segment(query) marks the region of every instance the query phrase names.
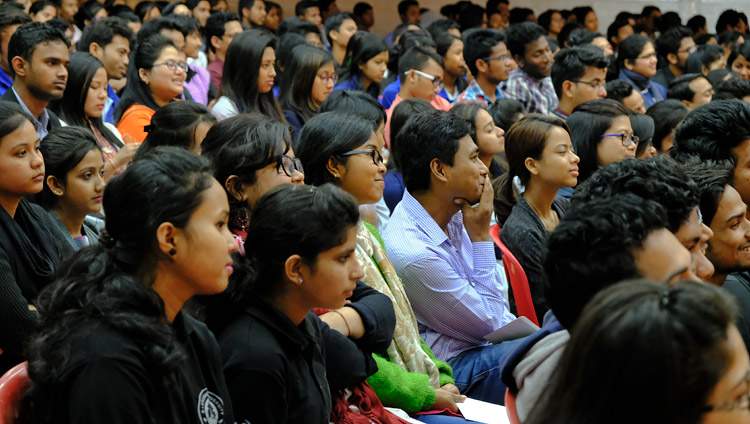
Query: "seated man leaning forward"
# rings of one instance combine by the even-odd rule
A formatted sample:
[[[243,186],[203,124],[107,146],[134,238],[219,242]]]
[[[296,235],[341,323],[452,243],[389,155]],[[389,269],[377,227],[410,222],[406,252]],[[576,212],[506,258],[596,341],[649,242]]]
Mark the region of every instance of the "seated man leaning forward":
[[[479,158],[477,145],[470,139],[470,123],[446,112],[434,111],[412,115],[400,131],[394,148],[402,159],[401,169],[406,190],[402,200],[395,209],[383,234],[389,257],[402,281],[417,318],[420,334],[439,359],[452,365],[456,387],[468,397],[502,404],[505,388],[500,379],[499,359],[514,342],[491,345],[482,337],[515,319],[504,296],[489,231],[493,194],[486,167]]]

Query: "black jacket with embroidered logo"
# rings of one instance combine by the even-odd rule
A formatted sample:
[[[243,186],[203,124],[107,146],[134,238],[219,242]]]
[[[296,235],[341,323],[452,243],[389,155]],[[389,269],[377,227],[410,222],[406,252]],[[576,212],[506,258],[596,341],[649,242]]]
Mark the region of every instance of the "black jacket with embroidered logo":
[[[160,374],[153,369],[153,364],[146,363],[142,348],[136,342],[103,324],[99,324],[92,328],[81,329],[70,337],[71,352],[60,378],[49,387],[36,387],[34,416],[37,423],[85,423],[130,424],[134,423],[183,424],[234,424],[232,408],[222,372],[219,351],[215,338],[205,325],[180,311],[172,324],[186,357],[177,368],[173,382],[165,387]]]

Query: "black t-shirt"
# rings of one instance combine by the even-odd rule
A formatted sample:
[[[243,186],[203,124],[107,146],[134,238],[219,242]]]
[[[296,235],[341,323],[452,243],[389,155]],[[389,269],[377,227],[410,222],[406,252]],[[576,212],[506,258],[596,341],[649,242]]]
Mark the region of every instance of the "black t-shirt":
[[[142,347],[133,340],[102,324],[80,331],[70,336],[71,352],[57,381],[50,385],[37,385],[34,395],[36,423],[105,423],[112,424],[127,423],[234,424],[234,416],[221,369],[220,356],[215,338],[205,325],[181,312],[176,317],[172,325],[186,356],[179,365],[172,381],[166,386],[161,376],[146,360]]]

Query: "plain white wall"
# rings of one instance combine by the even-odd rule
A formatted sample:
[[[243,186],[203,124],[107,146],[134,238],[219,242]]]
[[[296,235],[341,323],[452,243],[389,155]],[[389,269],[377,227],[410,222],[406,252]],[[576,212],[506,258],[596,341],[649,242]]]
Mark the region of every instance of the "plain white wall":
[[[662,0],[658,1],[638,0],[621,1],[609,0],[578,1],[564,0],[510,0],[511,7],[527,7],[533,9],[537,15],[550,8],[567,9],[581,5],[591,5],[598,15],[600,25],[599,31],[605,33],[607,27],[618,13],[624,10],[634,13],[639,13],[645,5],[657,5],[663,12],[674,11],[679,13],[683,20],[683,25],[692,15],[701,14],[707,18],[710,32],[714,32],[715,22],[720,13],[724,10],[731,8],[749,13],[750,7],[748,1],[730,0]],[[364,0],[371,4],[375,12],[375,25],[372,31],[381,35],[385,35],[393,29],[400,21],[397,14],[397,5],[400,0]],[[438,13],[442,6],[456,2],[459,0],[419,0],[421,7],[430,9]],[[284,9],[284,17],[293,16],[296,0],[276,0]],[[345,11],[351,11],[358,0],[336,0],[339,7]],[[230,0],[230,6],[236,10],[236,0]],[[484,7],[484,1],[474,1]]]

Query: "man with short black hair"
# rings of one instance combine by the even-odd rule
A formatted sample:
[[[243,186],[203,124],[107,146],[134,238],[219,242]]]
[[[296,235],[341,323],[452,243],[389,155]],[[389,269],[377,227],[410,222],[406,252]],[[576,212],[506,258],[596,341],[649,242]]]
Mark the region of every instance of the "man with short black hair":
[[[569,117],[575,107],[582,103],[591,100],[604,98],[607,93],[605,86],[608,62],[599,48],[589,45],[563,48],[557,55],[551,71],[551,77],[555,92],[559,99],[558,107],[551,112],[551,114],[565,120]]]
[[[629,193],[625,193],[609,198],[596,198],[586,201],[572,202],[566,214],[548,238],[544,261],[544,266],[548,279],[546,293],[551,309],[545,316],[541,331],[519,341],[517,347],[501,360],[502,380],[516,399],[516,408],[520,422],[524,421],[542,396],[570,339],[570,334],[586,304],[599,292],[621,281],[636,278],[647,278],[660,283],[674,282],[684,277],[695,278],[690,272],[690,254],[667,228],[667,218],[665,208],[657,202]]]
[[[732,9],[727,9],[720,14],[716,23],[716,34],[720,34],[726,31],[735,31],[742,34],[746,33],[748,29],[747,24],[742,18],[740,12]]]
[[[626,193],[631,193],[659,203],[664,207],[667,215],[667,229],[675,235],[680,242],[692,255],[692,272],[701,280],[707,280],[714,274],[714,267],[705,255],[705,248],[713,233],[702,220],[699,208],[699,191],[697,186],[676,162],[665,155],[641,159],[627,159],[601,168],[575,189],[570,202],[581,202],[616,197]]]
[[[629,36],[634,34],[633,28],[627,19],[619,19],[621,20],[616,20],[608,27],[607,32],[607,38],[611,45],[614,51],[617,52],[619,44],[623,41]]]
[[[500,87],[500,83],[508,79],[512,64],[512,59],[506,46],[503,32],[491,29],[479,29],[472,32],[466,36],[463,53],[466,64],[474,78],[460,95],[457,100],[458,103],[478,103],[486,108],[493,104],[499,99],[503,97]]]
[[[694,73],[692,74],[685,74],[675,79],[670,83],[667,95],[667,99],[675,99],[680,100],[690,111],[711,101],[713,96],[714,90],[709,81],[701,74]]]
[[[643,8],[641,13],[638,19],[640,24],[645,30],[650,38],[654,39],[657,28],[657,23],[661,16],[661,10],[656,6],[648,5]]]
[[[85,27],[77,46],[77,51],[88,52],[102,63],[107,73],[107,80],[122,80],[126,75],[131,47],[134,42],[134,33],[123,19],[115,17],[111,17],[99,20],[94,20]],[[116,124],[113,120],[113,114],[115,107],[119,101],[119,97],[114,89],[108,83],[107,88],[108,99],[105,104],[102,116],[105,122]]]
[[[417,46],[406,51],[400,58],[398,64],[398,70],[401,83],[399,93],[386,111],[387,121],[389,123],[395,107],[404,100],[415,98],[420,98],[429,102],[436,110],[449,111],[452,105],[445,99],[437,94],[441,91],[444,72],[443,68],[444,64],[442,57],[431,49]],[[386,147],[390,148],[390,125],[386,125],[384,132]]]
[[[696,156],[703,161],[713,160],[718,161],[729,160],[734,168],[734,181],[733,186],[737,191],[745,204],[750,204],[750,105],[740,100],[719,100],[713,101],[690,112],[677,130],[670,155],[683,163],[692,156]]]
[[[322,25],[322,19],[317,1],[313,0],[300,0],[295,6],[295,16],[306,21],[311,23],[319,27]]]
[[[45,23],[31,22],[18,28],[11,38],[8,47],[8,55],[13,85],[0,99],[20,104],[23,110],[31,115],[36,132],[41,141],[50,130],[60,126],[60,122],[54,113],[46,109],[49,101],[62,98],[68,78],[69,52],[70,43],[61,31]]]
[[[336,0],[318,0],[318,5],[323,24],[326,23],[329,17],[342,12],[341,11]]]
[[[693,39],[693,32],[688,28],[684,26],[678,26],[669,29],[660,35],[656,42],[656,48],[659,55],[667,61],[667,64],[657,71],[652,80],[666,87],[676,78],[682,75],[686,72],[687,67],[686,63],[689,55],[695,51],[696,45]]]
[[[262,0],[240,0],[238,5],[239,15],[242,19],[240,22],[250,28],[259,28],[264,26],[265,20],[267,14],[264,1]]]
[[[735,99],[750,102],[750,80],[746,80],[738,77],[734,77],[721,82],[717,85],[712,100],[726,100]]]
[[[402,282],[417,318],[420,334],[438,359],[447,361],[452,366],[455,383],[461,393],[472,398],[498,403],[503,398],[505,389],[499,378],[499,359],[514,343],[508,342],[492,345],[482,337],[515,319],[505,298],[502,280],[496,266],[493,244],[489,235],[493,196],[487,168],[478,158],[478,148],[469,135],[470,123],[447,112],[435,111],[413,115],[400,130],[394,152],[400,159],[400,166],[406,190],[401,201],[396,207],[383,234],[389,257]]]
[[[211,75],[211,81],[215,87],[220,88],[223,74],[223,68],[226,52],[234,36],[241,33],[243,29],[237,14],[230,12],[215,12],[208,18],[205,29],[209,48],[215,55],[215,60],[210,63],[207,68]]]
[[[529,22],[523,22],[510,27],[507,31],[507,46],[518,67],[509,74],[507,81],[500,84],[504,96],[519,101],[523,107],[524,113],[537,113],[548,114],[558,106],[558,102],[552,82],[549,77],[554,60],[546,36],[546,31],[539,25]]]
[[[331,46],[331,52],[339,65],[343,64],[346,53],[346,48],[350,39],[357,32],[357,26],[354,15],[348,12],[341,12],[329,17],[325,23],[325,32],[327,39]]]
[[[356,19],[355,19],[360,30],[367,31],[374,25],[374,11],[372,7],[369,3],[363,2],[359,2],[354,6],[353,13]]]
[[[488,0],[486,3],[486,9],[488,17],[488,20],[492,11],[496,10],[500,12],[501,19],[498,25],[498,29],[502,29],[506,28],[509,22],[510,14],[509,0]]]
[[[11,2],[4,2],[0,4],[0,96],[4,94],[13,84],[13,80],[11,76],[10,61],[8,57],[8,45],[11,37],[21,25],[31,22],[30,16],[24,12],[24,10],[15,3]]]
[[[401,21],[401,25],[408,24],[419,24],[421,17],[421,11],[419,4],[416,0],[403,0],[398,3],[397,9]],[[384,39],[387,45],[390,46],[397,41],[397,36],[393,36],[395,31],[388,34]]]

